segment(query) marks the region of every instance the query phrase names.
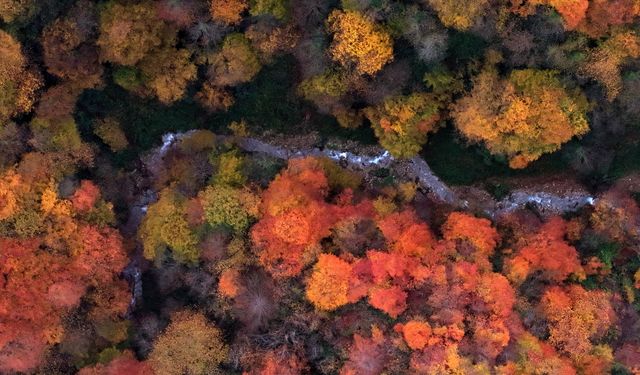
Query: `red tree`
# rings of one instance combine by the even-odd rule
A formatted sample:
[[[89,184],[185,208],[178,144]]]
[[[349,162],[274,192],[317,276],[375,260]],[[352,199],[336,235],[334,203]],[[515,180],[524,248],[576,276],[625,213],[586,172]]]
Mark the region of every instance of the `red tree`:
[[[353,343],[349,349],[349,358],[340,372],[340,375],[379,375],[384,369],[388,356],[385,348],[387,343],[382,333],[377,328],[373,328],[372,337],[368,338],[355,334],[353,338]]]
[[[527,276],[537,271],[541,271],[544,278],[558,282],[565,280],[571,274],[582,276],[583,272],[576,249],[565,242],[566,222],[556,216],[543,225],[540,231],[526,240],[526,245],[519,250],[514,257],[506,261],[506,272],[509,279],[517,283],[523,282]]]
[[[125,375],[123,374],[132,375],[154,375],[154,371],[147,363],[138,361],[131,352],[125,351],[120,355],[113,359],[107,364],[99,364],[89,367],[82,368],[78,373],[78,375]]]

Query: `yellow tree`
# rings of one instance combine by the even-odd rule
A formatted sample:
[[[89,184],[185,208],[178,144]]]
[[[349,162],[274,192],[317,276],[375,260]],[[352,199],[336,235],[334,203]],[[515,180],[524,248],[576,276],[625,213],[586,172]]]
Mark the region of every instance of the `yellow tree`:
[[[331,311],[339,307],[348,303],[348,296],[349,280],[351,276],[351,265],[344,261],[334,255],[328,254],[321,254],[316,265],[307,286],[306,294],[308,299],[313,303],[317,309]]]
[[[259,216],[258,207],[260,201],[258,197],[249,190],[245,188],[235,188],[220,183],[209,186],[198,195],[202,203],[204,213],[204,217],[209,224],[215,227],[220,226],[228,227],[237,233],[243,233],[247,230],[254,219]]]
[[[185,49],[162,48],[152,52],[141,61],[140,65],[140,69],[145,80],[145,84],[158,98],[162,102],[168,104],[176,101],[182,98],[187,85],[196,77],[197,69],[195,65],[190,61],[191,53]]]
[[[358,73],[372,75],[379,71],[382,67],[393,59],[393,51],[392,40],[388,33],[363,14],[355,11],[345,11],[335,10],[328,17],[327,24],[329,31],[335,34],[330,49],[332,58],[347,67],[353,65]]]
[[[620,72],[621,65],[629,58],[636,58],[640,57],[640,41],[635,33],[629,31],[616,34],[589,53],[588,57],[584,64],[580,69],[581,73],[599,82],[605,88],[607,99],[610,101],[614,100],[622,89],[623,84]]]
[[[208,322],[207,318],[201,314],[187,311],[174,314],[168,327],[155,343],[154,348],[149,357],[149,361],[156,375],[180,375],[185,374],[200,375],[209,374],[227,357],[228,349],[222,338],[222,332],[214,325]]]
[[[235,100],[232,94],[224,88],[218,87],[209,82],[205,82],[202,88],[194,97],[197,102],[209,112],[226,111],[234,104]]]
[[[373,129],[381,144],[393,155],[397,157],[411,157],[417,154],[427,139],[427,134],[436,130],[440,116],[440,103],[432,94],[415,93],[410,95],[388,98],[382,103],[374,107],[365,108],[364,113],[371,122]]]
[[[35,101],[35,93],[42,85],[41,79],[40,75],[33,71],[27,69],[27,61],[22,52],[20,43],[9,34],[0,29],[0,121],[22,113],[26,113],[30,111]]]
[[[488,4],[488,0],[465,0],[461,1],[457,0],[427,0],[428,4],[435,10],[440,21],[447,27],[452,27],[461,30],[465,30],[471,27],[476,19],[479,17]]]
[[[544,154],[558,150],[562,144],[574,137],[587,133],[589,129],[586,116],[588,104],[582,92],[566,89],[557,77],[555,71],[527,69],[512,71],[507,79],[500,78],[496,69],[488,67],[474,79],[474,86],[470,94],[453,104],[452,115],[457,128],[470,142],[483,142],[492,154],[503,155],[509,158],[509,163],[512,168],[523,168]]]
[[[0,18],[5,22],[10,23],[17,20],[26,18],[33,13],[36,5],[36,1],[32,0],[0,0]]]
[[[100,17],[100,34],[97,43],[101,50],[101,59],[123,65],[134,65],[142,59],[148,52],[161,45],[164,40],[174,38],[176,34],[171,32],[164,23],[158,20],[154,4],[150,2],[145,2],[138,4],[122,5],[113,1],[108,3],[102,11]]]
[[[0,119],[5,119],[11,116],[14,110],[17,93],[16,87],[17,83],[16,79],[20,76],[24,68],[26,61],[22,53],[20,43],[7,33],[0,29]]]

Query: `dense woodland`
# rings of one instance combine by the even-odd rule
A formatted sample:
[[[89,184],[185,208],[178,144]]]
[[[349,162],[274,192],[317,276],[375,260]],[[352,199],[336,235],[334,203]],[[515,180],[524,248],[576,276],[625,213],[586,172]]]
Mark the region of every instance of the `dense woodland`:
[[[162,375],[427,374],[571,375],[640,374],[640,1],[627,0],[0,0],[0,374]],[[590,205],[557,215],[527,207],[495,214],[440,202],[414,182],[384,168],[365,174],[324,157],[296,157],[285,160],[241,149],[241,138],[279,139],[281,145],[311,134],[319,147],[333,141],[357,147],[381,147],[397,159],[422,157],[447,184],[481,187],[498,198],[508,195],[515,178],[572,180],[599,197]],[[163,134],[184,132],[161,148]]]

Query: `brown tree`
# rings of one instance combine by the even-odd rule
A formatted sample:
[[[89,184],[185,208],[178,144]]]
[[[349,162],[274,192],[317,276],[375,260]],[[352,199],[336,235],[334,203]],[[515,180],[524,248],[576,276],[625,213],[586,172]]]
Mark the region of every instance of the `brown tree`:
[[[200,375],[207,374],[227,358],[228,348],[222,339],[221,331],[214,325],[208,322],[204,315],[188,311],[172,314],[171,323],[157,340],[149,357],[149,362],[156,375],[181,375],[185,373]]]

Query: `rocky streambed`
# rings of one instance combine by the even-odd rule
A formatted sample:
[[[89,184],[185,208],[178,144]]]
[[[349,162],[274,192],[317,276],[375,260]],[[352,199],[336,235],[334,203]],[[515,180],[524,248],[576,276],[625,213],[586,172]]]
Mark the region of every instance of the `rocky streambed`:
[[[574,187],[557,189],[548,189],[537,187],[521,188],[512,191],[500,200],[494,199],[488,192],[476,187],[450,187],[434,174],[426,161],[420,157],[408,159],[396,159],[385,150],[377,147],[367,147],[364,152],[329,147],[317,147],[312,144],[304,146],[304,142],[290,142],[298,146],[290,146],[289,142],[249,137],[236,137],[218,136],[235,144],[242,150],[249,153],[259,153],[281,160],[310,156],[322,156],[330,158],[346,168],[366,174],[370,174],[381,169],[386,169],[399,178],[416,183],[421,191],[428,195],[433,201],[464,210],[469,209],[482,212],[492,218],[527,207],[535,209],[541,215],[554,215],[577,211],[586,206],[592,205],[599,199],[583,189]],[[164,135],[162,145],[149,152],[143,159],[142,165],[151,179],[157,174],[163,158],[170,149],[181,139],[192,132],[170,133]],[[150,189],[144,191],[136,202],[130,209],[128,222],[122,227],[126,235],[135,236],[137,229],[146,213],[148,205],[157,200],[157,192]],[[140,265],[142,260],[142,249],[139,248],[124,273],[132,288],[132,310],[142,296],[142,282]]]

